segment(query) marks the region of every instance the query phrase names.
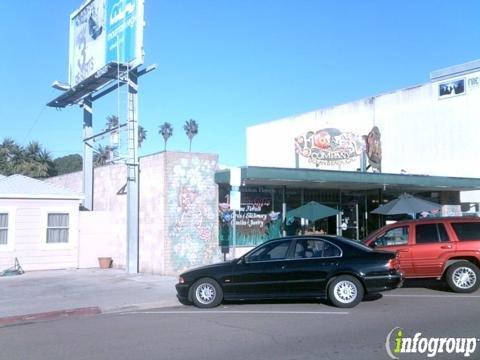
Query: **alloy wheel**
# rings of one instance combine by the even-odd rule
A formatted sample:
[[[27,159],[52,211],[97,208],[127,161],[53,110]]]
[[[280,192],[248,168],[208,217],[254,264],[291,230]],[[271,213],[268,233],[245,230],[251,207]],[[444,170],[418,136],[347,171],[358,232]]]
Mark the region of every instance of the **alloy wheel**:
[[[452,279],[455,285],[460,288],[463,289],[468,289],[474,286],[477,280],[475,272],[470,268],[468,267],[460,267],[454,271],[452,275]]]
[[[334,294],[337,300],[342,303],[347,304],[352,302],[356,299],[357,295],[357,288],[355,284],[350,281],[346,280],[344,280],[337,283],[334,288]]]
[[[207,305],[211,304],[214,301],[216,297],[216,291],[215,287],[211,284],[207,283],[201,283],[203,284],[198,285],[195,292],[196,299],[202,304]]]

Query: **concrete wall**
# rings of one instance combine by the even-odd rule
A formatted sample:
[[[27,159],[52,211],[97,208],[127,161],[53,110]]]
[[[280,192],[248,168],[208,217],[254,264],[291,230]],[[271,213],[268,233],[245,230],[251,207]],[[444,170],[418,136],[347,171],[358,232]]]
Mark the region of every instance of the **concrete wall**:
[[[13,266],[15,257],[19,260],[22,267],[26,270],[38,270],[72,268],[78,267],[78,234],[79,216],[78,208],[79,204],[77,200],[36,200],[18,199],[0,199],[0,212],[7,212],[9,216],[9,245],[0,247],[0,271]],[[69,242],[65,244],[46,244],[46,237],[48,212],[69,214]]]
[[[187,268],[213,262],[221,259],[218,243],[218,192],[214,177],[218,162],[218,156],[209,154],[170,152],[164,152],[140,158],[140,250],[139,255],[141,272],[147,272],[163,274],[177,274]],[[82,227],[80,245],[82,249],[90,249],[91,255],[80,254],[90,257],[84,262],[90,264],[99,252],[90,239],[84,240],[84,235],[93,233],[89,228],[98,226],[98,220],[94,218],[97,211],[109,213],[109,222],[104,224],[104,228],[109,228],[110,236],[102,240],[100,235],[98,246],[109,251],[114,260],[114,266],[125,268],[126,250],[126,165],[111,165],[94,169],[94,208],[93,215],[82,220]],[[81,191],[81,172],[48,179],[48,182]],[[89,243],[83,247],[83,241]],[[103,242],[109,242],[107,247]]]

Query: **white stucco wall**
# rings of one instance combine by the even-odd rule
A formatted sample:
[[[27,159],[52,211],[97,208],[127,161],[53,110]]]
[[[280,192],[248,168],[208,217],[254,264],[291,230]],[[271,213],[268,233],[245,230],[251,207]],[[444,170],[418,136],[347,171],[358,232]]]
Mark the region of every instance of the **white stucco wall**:
[[[0,212],[7,212],[9,216],[9,245],[0,247],[0,271],[13,266],[16,257],[21,265],[25,270],[39,270],[52,269],[75,268],[78,264],[78,204],[78,200],[50,200],[0,199]],[[69,213],[69,244],[46,244],[47,217],[48,213]]]
[[[374,125],[381,131],[382,155],[382,173],[401,173],[403,169],[407,174],[419,174],[460,177],[480,177],[480,167],[478,163],[478,140],[480,132],[480,84],[480,70],[466,75],[445,80],[433,82],[364,99],[345,104],[261,124],[247,128],[247,166],[289,167],[295,167],[295,137],[310,131],[316,131],[327,128],[336,128],[344,132],[352,132],[360,136],[367,135]],[[440,83],[457,79],[465,79],[465,94],[439,99],[438,87]],[[351,164],[317,165],[308,162],[307,158],[299,155],[299,167],[335,170],[355,170],[360,167],[360,158],[355,158]],[[468,192],[461,195],[463,201],[480,201],[479,192]]]

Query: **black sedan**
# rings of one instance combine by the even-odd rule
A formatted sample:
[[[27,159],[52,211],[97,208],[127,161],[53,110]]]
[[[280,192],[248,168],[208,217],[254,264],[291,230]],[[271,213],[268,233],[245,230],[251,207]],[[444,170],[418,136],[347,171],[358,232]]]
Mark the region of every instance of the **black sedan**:
[[[332,236],[296,236],[271,240],[260,245],[241,257],[227,262],[206,266],[182,273],[176,286],[178,300],[184,304],[194,304],[199,307],[208,308],[217,306],[224,300],[233,300],[307,298],[329,299],[335,306],[347,308],[356,306],[363,298],[366,293],[371,294],[400,287],[404,276],[397,271],[396,253],[374,251],[366,246],[344,238]]]

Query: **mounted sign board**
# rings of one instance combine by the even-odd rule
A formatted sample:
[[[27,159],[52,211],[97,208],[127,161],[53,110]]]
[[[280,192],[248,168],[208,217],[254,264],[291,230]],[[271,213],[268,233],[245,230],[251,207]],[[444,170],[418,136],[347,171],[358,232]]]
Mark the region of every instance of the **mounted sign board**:
[[[69,70],[69,83],[72,88],[110,63],[117,63],[134,68],[143,63],[143,37],[144,15],[143,0],[88,0],[70,16]]]

